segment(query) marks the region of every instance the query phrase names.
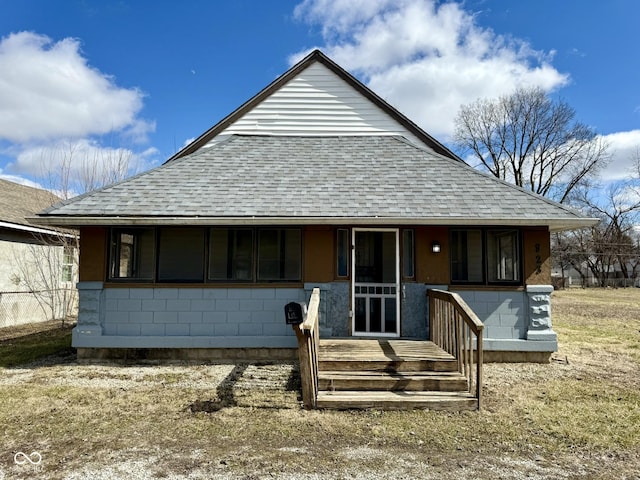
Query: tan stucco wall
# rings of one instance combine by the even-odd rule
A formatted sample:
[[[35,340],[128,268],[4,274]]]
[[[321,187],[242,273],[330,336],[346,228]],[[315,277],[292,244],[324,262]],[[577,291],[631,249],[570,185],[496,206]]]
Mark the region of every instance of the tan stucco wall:
[[[106,277],[107,239],[107,228],[103,227],[84,227],[80,229],[80,253],[79,276],[79,281],[104,281]]]
[[[523,261],[524,271],[523,276],[526,285],[551,285],[551,261],[550,234],[547,228],[530,228],[523,231]]]

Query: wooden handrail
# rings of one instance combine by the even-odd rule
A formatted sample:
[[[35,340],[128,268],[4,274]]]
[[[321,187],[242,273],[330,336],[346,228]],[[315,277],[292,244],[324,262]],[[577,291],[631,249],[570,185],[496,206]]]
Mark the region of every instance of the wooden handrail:
[[[317,407],[318,383],[318,357],[319,335],[319,316],[320,292],[319,288],[314,288],[311,295],[306,315],[302,323],[293,326],[298,342],[298,350],[303,403],[304,407],[309,409]]]
[[[458,294],[442,290],[430,289],[426,292],[429,299],[429,314],[430,340],[456,358],[458,365],[458,371],[466,376],[469,392],[476,395],[479,410],[481,408],[482,398],[483,335],[484,326],[474,312]]]

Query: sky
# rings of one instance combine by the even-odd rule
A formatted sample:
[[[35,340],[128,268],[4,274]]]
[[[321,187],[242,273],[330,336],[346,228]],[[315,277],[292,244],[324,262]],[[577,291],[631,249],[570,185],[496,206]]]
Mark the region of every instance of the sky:
[[[441,142],[451,147],[455,117],[461,105],[510,93],[516,86],[538,86],[576,109],[576,119],[594,128],[609,144],[610,163],[602,173],[603,181],[625,178],[640,149],[640,56],[637,52],[637,22],[640,17],[640,2],[633,0],[530,0],[471,0],[444,2],[429,0],[182,0],[0,0],[0,176],[14,181],[43,184],[43,178],[63,169],[69,158],[89,158],[96,164],[116,164],[125,157],[137,172],[156,166],[244,103],[314,48],[318,48]]]

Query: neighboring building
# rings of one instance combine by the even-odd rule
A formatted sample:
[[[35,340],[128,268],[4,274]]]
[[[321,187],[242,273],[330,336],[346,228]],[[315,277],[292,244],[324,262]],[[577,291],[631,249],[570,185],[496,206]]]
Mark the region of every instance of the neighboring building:
[[[472,168],[319,51],[315,51],[158,168],[106,188],[57,205],[39,215],[39,224],[80,228],[80,318],[72,339],[81,357],[103,355],[106,349],[170,349],[176,355],[206,355],[247,353],[246,349],[265,349],[274,358],[296,347],[296,337],[284,321],[283,306],[290,301],[306,301],[313,287],[321,288],[321,334],[325,337],[387,337],[428,338],[427,289],[433,287],[458,291],[485,324],[485,351],[522,357],[557,350],[557,337],[551,326],[550,307],[551,285],[550,232],[591,225],[594,221],[537,195],[481,173]]]
[[[75,315],[74,309],[76,302],[75,283],[77,279],[76,254],[75,250],[76,236],[71,232],[39,227],[25,220],[52,204],[61,201],[58,197],[45,190],[35,188],[0,179],[0,327],[4,327],[49,320]]]

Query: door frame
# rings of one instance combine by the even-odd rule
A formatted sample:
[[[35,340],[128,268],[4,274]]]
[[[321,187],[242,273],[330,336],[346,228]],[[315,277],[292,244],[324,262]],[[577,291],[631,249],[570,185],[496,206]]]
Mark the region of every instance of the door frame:
[[[400,260],[400,228],[374,228],[358,227],[352,228],[351,239],[351,247],[352,251],[351,266],[351,335],[354,337],[376,337],[399,338],[401,325],[400,318],[401,293]],[[395,239],[395,280],[396,291],[395,295],[396,303],[396,331],[392,333],[384,332],[357,332],[355,327],[356,317],[355,311],[356,307],[356,295],[355,291],[356,283],[356,232],[381,232],[394,233]]]

